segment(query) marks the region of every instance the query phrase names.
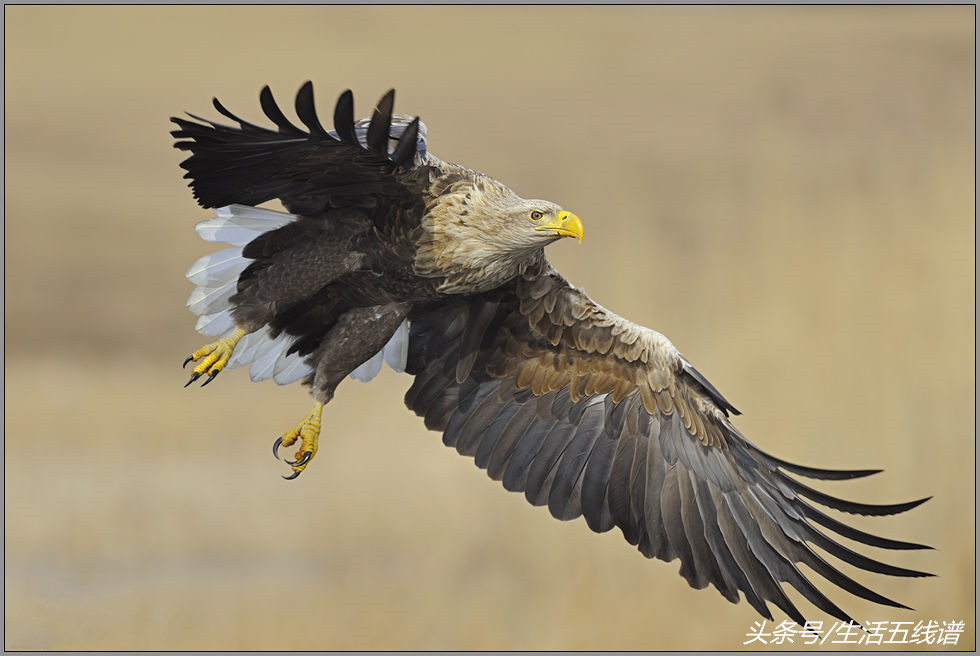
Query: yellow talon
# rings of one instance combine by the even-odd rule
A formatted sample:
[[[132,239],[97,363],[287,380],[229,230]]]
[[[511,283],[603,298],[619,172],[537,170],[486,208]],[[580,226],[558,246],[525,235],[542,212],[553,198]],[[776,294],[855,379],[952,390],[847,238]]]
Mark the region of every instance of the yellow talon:
[[[296,461],[290,464],[294,474],[283,478],[292,479],[299,475],[311,461],[317,452],[321,417],[324,404],[320,402],[315,402],[309,414],[296,426],[283,434],[277,441],[276,448],[280,445],[288,447],[300,439],[300,446],[295,455]]]
[[[187,385],[196,380],[206,372],[209,377],[202,386],[211,381],[227,364],[230,359],[237,344],[247,332],[242,328],[236,328],[230,335],[202,347],[189,356],[184,363],[201,361],[194,369],[190,380]]]

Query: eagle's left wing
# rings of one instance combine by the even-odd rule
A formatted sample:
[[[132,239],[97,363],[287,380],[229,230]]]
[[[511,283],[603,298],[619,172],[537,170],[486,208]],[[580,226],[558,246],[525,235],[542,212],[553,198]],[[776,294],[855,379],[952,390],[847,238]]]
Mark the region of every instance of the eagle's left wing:
[[[425,127],[419,119],[393,114],[394,89],[383,95],[370,118],[355,122],[353,97],[349,89],[339,97],[334,112],[334,130],[328,131],[323,127],[315,109],[312,83],[306,82],[297,93],[294,110],[306,129],[299,128],[287,119],[267,86],[260,92],[260,104],[267,118],[275,124],[276,129],[265,128],[244,120],[229,111],[215,98],[213,103],[218,112],[238,124],[231,126],[190,115],[193,120],[177,117],[171,119],[179,128],[171,133],[177,140],[174,146],[191,154],[180,166],[185,169],[195,196],[203,207],[219,207],[237,204],[253,206],[279,198],[290,213],[314,216],[331,207],[356,206],[371,210],[383,199],[392,199],[396,205],[412,201],[419,193],[402,174],[421,166],[425,158]],[[389,214],[382,212],[368,212],[377,222]]]
[[[550,268],[539,276],[531,276],[481,296],[459,299],[412,318],[408,371],[417,378],[406,396],[407,405],[425,419],[426,427],[444,432],[443,441],[474,460],[508,490],[522,492],[533,505],[547,505],[552,515],[566,521],[582,515],[591,529],[600,533],[616,526],[646,557],[681,561],[680,573],[696,589],[712,583],[729,601],[738,602],[738,590],[759,613],[771,619],[766,602],[771,601],[802,625],[805,619],[780,588],[785,581],[822,610],[842,620],[851,619],[797,567],[801,563],[852,594],[885,605],[903,607],[856,582],[822,559],[815,547],[862,569],[898,576],[925,576],[929,574],[885,564],[847,548],[815,525],[861,543],[891,549],[929,548],[865,533],[828,516],[810,502],[851,513],[886,516],[913,508],[925,500],[887,506],[857,503],[826,495],[796,480],[789,474],[818,479],[847,479],[873,474],[876,470],[837,471],[798,466],[770,456],[746,440],[732,425],[728,414],[738,412],[662,335],[632,323],[602,308]]]

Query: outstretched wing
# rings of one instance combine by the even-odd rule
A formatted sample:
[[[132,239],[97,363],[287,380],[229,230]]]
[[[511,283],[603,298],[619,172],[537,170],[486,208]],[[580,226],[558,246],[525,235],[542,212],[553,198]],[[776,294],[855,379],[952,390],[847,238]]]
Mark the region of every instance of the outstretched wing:
[[[787,583],[822,610],[844,621],[851,619],[797,567],[801,563],[850,593],[884,605],[905,607],[863,586],[825,562],[818,549],[866,570],[898,576],[929,576],[876,561],[837,542],[817,526],[861,543],[889,549],[920,549],[926,546],[877,537],[831,518],[810,502],[861,515],[889,515],[911,509],[926,500],[894,505],[872,505],[843,500],[818,492],[789,475],[832,480],[866,476],[878,470],[836,471],[799,466],[768,455],[746,440],[732,425],[729,415],[738,412],[662,335],[636,325],[602,308],[550,269],[479,297],[458,300],[412,318],[408,371],[416,376],[405,401],[432,429],[444,432],[443,441],[474,460],[509,491],[523,492],[530,503],[547,506],[554,517],[569,520],[582,515],[591,529],[600,533],[616,526],[646,557],[681,561],[680,573],[696,589],[712,584],[729,600],[737,603],[739,590],[759,613],[770,619],[769,600],[802,625],[805,618],[784,593],[780,583]]]
[[[230,112],[216,98],[212,102],[219,113],[236,122],[237,126],[222,125],[190,114],[194,121],[176,117],[170,119],[180,127],[171,133],[178,140],[174,146],[192,153],[182,164],[196,198],[204,207],[218,207],[235,204],[255,205],[278,198],[291,213],[317,215],[332,207],[355,206],[370,209],[382,198],[405,197],[406,176],[393,175],[413,170],[421,164],[425,155],[425,129],[418,119],[393,114],[394,90],[390,91],[379,101],[370,120],[354,121],[353,97],[349,89],[338,98],[334,114],[335,130],[329,132],[322,126],[315,110],[312,83],[307,81],[299,90],[295,104],[296,113],[306,130],[292,124],[277,105],[268,86],[261,90],[260,102],[265,115],[277,126],[275,131],[245,121]],[[409,193],[408,201],[418,195]]]

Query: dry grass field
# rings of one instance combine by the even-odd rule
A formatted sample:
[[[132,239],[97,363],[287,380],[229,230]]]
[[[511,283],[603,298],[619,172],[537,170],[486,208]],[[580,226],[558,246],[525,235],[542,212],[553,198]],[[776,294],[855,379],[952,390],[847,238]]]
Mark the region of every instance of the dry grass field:
[[[327,410],[319,457],[300,479],[284,483],[271,441],[309,409],[304,388],[250,383],[245,371],[231,371],[206,388],[184,388],[183,357],[203,343],[184,304],[191,287],[182,274],[208,248],[192,230],[209,212],[197,208],[181,176],[167,118],[186,110],[212,118],[211,96],[245,117],[260,120],[258,90],[268,82],[287,109],[302,81],[313,79],[324,118],[341,90],[351,87],[361,115],[390,87],[397,88],[396,110],[423,116],[434,154],[492,174],[525,196],[551,199],[583,217],[585,243],[561,242],[548,251],[557,267],[606,307],[664,333],[744,414],[736,423],[754,443],[786,459],[826,467],[883,467],[883,475],[819,487],[845,497],[883,503],[934,495],[927,505],[899,517],[852,520],[866,530],[936,546],[929,552],[867,552],[899,565],[933,571],[937,579],[897,579],[856,571],[857,579],[917,609],[913,612],[879,607],[836,590],[830,594],[860,621],[966,621],[958,648],[975,647],[975,404],[974,7],[124,7],[6,6],[5,13],[4,382],[4,646],[9,649],[740,649],[756,616],[748,604],[731,605],[713,590],[690,590],[673,563],[646,560],[615,532],[595,536],[581,519],[564,524],[505,490],[427,431],[401,403],[410,379],[387,370],[371,385],[347,381]],[[808,618],[829,619],[801,600]]]

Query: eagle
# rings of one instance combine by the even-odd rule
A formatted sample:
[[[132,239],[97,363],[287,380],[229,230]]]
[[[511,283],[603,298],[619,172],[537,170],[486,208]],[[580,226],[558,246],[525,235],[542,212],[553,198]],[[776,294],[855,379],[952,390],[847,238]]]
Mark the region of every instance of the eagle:
[[[225,369],[249,365],[251,379],[309,385],[314,402],[308,415],[276,439],[272,450],[298,445],[288,478],[299,476],[316,456],[322,411],[346,377],[370,381],[385,363],[414,377],[404,403],[461,454],[468,456],[493,479],[564,521],[582,516],[590,529],[602,533],[616,527],[645,557],[680,561],[680,574],[695,589],[712,585],[733,604],[742,596],[762,616],[771,620],[770,602],[802,626],[806,619],[784,592],[785,583],[823,611],[843,621],[854,621],[798,567],[802,565],[848,593],[885,606],[909,608],[858,583],[824,559],[826,553],[860,569],[900,577],[932,576],[876,560],[842,544],[836,536],[883,549],[910,550],[931,547],[870,534],[835,518],[820,508],[881,517],[910,510],[928,499],[883,506],[841,499],[811,487],[799,479],[840,480],[869,476],[880,469],[832,470],[794,464],[759,449],[733,425],[736,408],[663,335],[612,313],[565,279],[545,258],[544,247],[562,238],[584,238],[580,217],[550,201],[522,198],[499,181],[474,170],[440,160],[427,150],[427,127],[417,118],[393,113],[394,90],[381,97],[370,118],[355,120],[352,91],[342,93],[335,106],[332,131],[323,126],[315,109],[312,83],[304,83],[296,95],[295,112],[303,128],[288,120],[266,85],[258,100],[273,129],[244,121],[214,99],[213,106],[232,126],[194,116],[172,118],[176,148],[191,153],[181,164],[197,202],[217,215],[196,225],[201,238],[231,246],[198,259],[186,274],[195,287],[188,301],[199,332],[215,339],[185,359],[196,364],[187,385],[205,376],[204,386]],[[278,199],[287,212],[258,206]]]

